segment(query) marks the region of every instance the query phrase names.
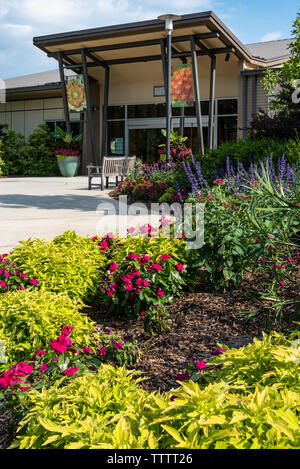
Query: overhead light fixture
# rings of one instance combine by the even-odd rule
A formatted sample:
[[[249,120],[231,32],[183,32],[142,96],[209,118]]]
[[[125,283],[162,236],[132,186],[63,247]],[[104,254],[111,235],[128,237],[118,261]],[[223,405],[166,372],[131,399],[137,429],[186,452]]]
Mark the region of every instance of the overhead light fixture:
[[[173,29],[173,22],[178,20],[181,19],[181,16],[173,14],[164,14],[166,15],[161,15],[157,17],[158,20],[165,21],[165,29],[168,31],[172,31]]]
[[[230,53],[227,53],[225,58],[225,62],[229,62],[230,58]]]

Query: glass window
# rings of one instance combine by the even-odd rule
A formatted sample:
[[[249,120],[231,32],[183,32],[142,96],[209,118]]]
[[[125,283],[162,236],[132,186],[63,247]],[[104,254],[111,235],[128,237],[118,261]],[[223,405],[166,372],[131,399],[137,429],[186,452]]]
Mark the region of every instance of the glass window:
[[[108,119],[118,119],[120,120],[125,119],[125,106],[109,106],[108,109]]]
[[[132,119],[139,118],[149,118],[164,117],[166,114],[165,107],[165,103],[155,103],[157,104],[152,104],[132,105],[128,105],[128,118]]]
[[[223,142],[232,141],[236,141],[237,139],[237,117],[232,116],[234,117],[219,117],[218,120],[218,145]]]
[[[218,115],[231,114],[237,114],[237,100],[235,99],[226,99],[222,100],[219,100],[218,103]]]
[[[121,155],[125,155],[125,129],[124,122],[120,121],[112,121],[108,123],[108,143],[107,154],[108,156]]]

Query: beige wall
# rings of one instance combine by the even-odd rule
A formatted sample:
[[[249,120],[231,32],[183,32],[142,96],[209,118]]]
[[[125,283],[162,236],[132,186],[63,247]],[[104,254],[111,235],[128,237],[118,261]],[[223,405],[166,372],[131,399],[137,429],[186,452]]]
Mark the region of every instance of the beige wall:
[[[39,125],[52,120],[64,120],[64,114],[62,98],[56,97],[52,98],[48,98],[19,100],[7,102],[6,104],[0,104],[0,124],[7,124],[9,128],[21,133],[27,138]],[[79,115],[72,114],[72,119],[79,119]]]

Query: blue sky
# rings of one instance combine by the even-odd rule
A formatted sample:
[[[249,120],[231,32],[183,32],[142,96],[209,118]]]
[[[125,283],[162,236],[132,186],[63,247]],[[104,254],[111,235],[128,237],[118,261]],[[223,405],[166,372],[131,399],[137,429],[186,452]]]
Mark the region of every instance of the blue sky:
[[[291,37],[292,23],[300,9],[298,0],[253,0],[249,1],[243,0],[190,0],[186,3],[182,0],[146,0],[142,1],[124,0],[0,0],[0,75],[2,79],[54,69],[58,64],[32,45],[32,37],[37,36],[75,30],[156,18],[159,14],[168,13],[182,14],[213,10],[220,18],[244,44],[268,40],[287,38]]]

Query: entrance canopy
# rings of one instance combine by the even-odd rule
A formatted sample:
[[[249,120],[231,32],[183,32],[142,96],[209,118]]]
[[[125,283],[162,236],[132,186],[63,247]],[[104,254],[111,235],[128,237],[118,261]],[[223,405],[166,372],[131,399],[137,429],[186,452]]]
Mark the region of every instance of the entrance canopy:
[[[56,58],[59,63],[67,130],[71,128],[64,74],[65,69],[72,70],[76,73],[83,74],[87,101],[87,113],[90,131],[91,143],[94,163],[98,160],[96,147],[94,109],[92,102],[90,88],[93,79],[104,87],[104,95],[102,121],[102,156],[106,154],[107,142],[107,125],[108,99],[110,76],[118,73],[122,75],[131,64],[143,64],[156,61],[161,61],[164,80],[167,109],[171,108],[168,87],[168,65],[170,61],[167,57],[168,50],[166,38],[167,34],[164,23],[160,19],[85,30],[39,37],[34,38],[34,44],[46,53],[50,57]],[[265,67],[267,63],[262,59],[253,57],[249,51],[231,32],[214,13],[209,11],[201,13],[186,15],[174,23],[174,30],[172,34],[171,60],[176,59],[184,64],[191,60],[193,72],[194,96],[197,120],[198,142],[200,151],[204,154],[204,148],[197,57],[206,56],[210,58],[210,77],[208,138],[209,148],[213,146],[214,106],[216,71],[216,56],[223,54],[227,55],[232,54],[256,68]]]

